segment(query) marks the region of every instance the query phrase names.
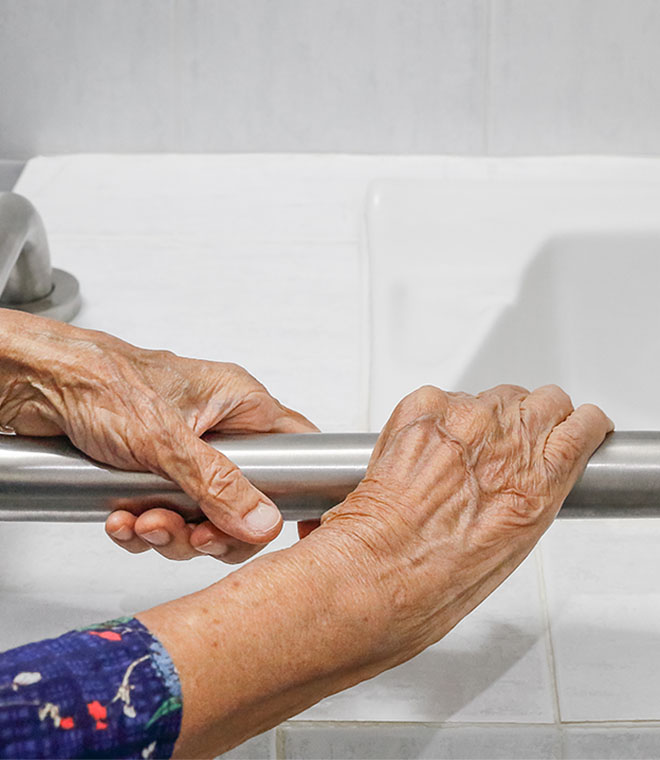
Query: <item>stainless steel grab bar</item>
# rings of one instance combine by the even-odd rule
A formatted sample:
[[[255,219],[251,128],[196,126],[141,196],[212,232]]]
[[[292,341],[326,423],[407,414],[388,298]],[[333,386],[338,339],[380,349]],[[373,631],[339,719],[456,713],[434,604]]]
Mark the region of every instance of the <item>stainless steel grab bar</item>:
[[[79,522],[102,521],[112,509],[123,508],[138,513],[151,506],[166,506],[176,509],[190,522],[201,518],[200,510],[173,483],[153,474],[122,471],[101,465],[84,456],[63,438],[29,438],[0,436],[0,521],[48,521]],[[213,436],[206,440],[234,461],[251,481],[277,503],[286,520],[316,519],[326,510],[341,501],[362,480],[377,436],[373,434],[312,434],[303,435]],[[627,517],[660,516],[660,432],[617,432],[611,434],[590,460],[584,474],[567,499],[560,517]]]

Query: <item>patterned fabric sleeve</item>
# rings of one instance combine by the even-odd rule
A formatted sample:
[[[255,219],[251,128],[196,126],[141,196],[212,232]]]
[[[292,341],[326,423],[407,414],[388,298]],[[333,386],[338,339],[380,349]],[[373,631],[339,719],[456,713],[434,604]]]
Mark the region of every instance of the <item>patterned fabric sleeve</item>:
[[[0,654],[0,758],[153,758],[170,757],[179,732],[181,719],[181,694],[178,675],[169,656],[158,640],[135,618],[123,618],[84,629],[72,631],[58,638],[37,642]]]

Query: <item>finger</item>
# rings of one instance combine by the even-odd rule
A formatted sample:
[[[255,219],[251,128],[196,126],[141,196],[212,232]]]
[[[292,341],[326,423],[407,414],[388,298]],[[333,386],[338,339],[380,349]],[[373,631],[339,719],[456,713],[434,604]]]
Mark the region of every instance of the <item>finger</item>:
[[[584,404],[572,413],[552,431],[545,445],[544,456],[547,465],[559,480],[565,483],[564,495],[567,495],[584,469],[590,457],[603,441],[606,435],[614,429],[614,424],[599,407],[591,404]]]
[[[305,521],[299,521],[297,524],[297,528],[299,539],[302,539],[309,535],[310,533],[320,526],[321,523],[320,520],[307,520]]]
[[[239,541],[216,528],[209,520],[196,526],[192,532],[190,540],[191,544],[198,552],[215,557],[226,563],[235,564],[245,561],[264,548],[265,544],[255,545]]]
[[[570,397],[559,386],[551,384],[539,387],[526,397],[520,405],[521,417],[530,433],[534,436],[540,432],[549,431],[567,418],[575,410]]]
[[[264,387],[250,392],[229,410],[223,410],[210,418],[206,415],[201,415],[193,426],[196,433],[201,434],[209,430],[219,431],[227,433],[247,433],[251,432],[274,433],[299,433],[318,432],[318,428],[302,414],[283,405],[268,393]]]
[[[198,436],[210,430],[217,430],[228,433],[262,432],[281,433],[295,433],[318,432],[318,428],[302,414],[283,405],[269,393],[265,386],[244,369],[236,365],[204,362],[204,371],[201,376],[203,385],[199,393],[198,411],[191,423]]]
[[[117,510],[109,515],[105,524],[105,529],[108,536],[120,547],[132,553],[141,553],[151,548],[138,537],[137,537],[134,531],[134,525],[136,518],[133,514],[124,510]]]
[[[145,465],[171,479],[197,503],[211,522],[222,531],[244,542],[254,544],[264,544],[275,538],[281,529],[282,519],[277,507],[245,478],[236,465],[208,444],[196,436],[180,417],[168,411],[160,411],[161,428],[157,433],[151,430],[141,432],[147,450]]]
[[[254,390],[250,391],[235,407],[229,414],[214,423],[213,429],[228,433],[233,432],[295,433],[318,432],[318,428],[302,414],[283,405],[262,386]]]
[[[134,529],[137,536],[146,544],[168,559],[177,560],[186,560],[198,555],[197,551],[191,546],[190,537],[192,526],[187,525],[181,515],[170,510],[159,508],[154,508],[142,514],[136,519]]]
[[[282,405],[274,399],[282,411],[281,416],[277,418],[269,432],[276,433],[302,433],[319,432],[319,428],[302,414],[296,411]]]

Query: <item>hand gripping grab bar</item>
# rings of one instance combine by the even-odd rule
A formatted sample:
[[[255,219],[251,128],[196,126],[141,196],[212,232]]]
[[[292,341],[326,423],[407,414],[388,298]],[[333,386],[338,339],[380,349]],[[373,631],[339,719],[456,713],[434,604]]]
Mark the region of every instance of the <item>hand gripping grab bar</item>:
[[[0,436],[0,521],[43,521],[86,522],[101,521],[114,509],[122,508],[138,513],[152,506],[165,506],[178,510],[189,522],[201,519],[201,511],[171,482],[154,474],[123,471],[96,463],[78,451],[65,438],[37,438]],[[377,437],[373,434],[311,434],[294,435],[207,436],[206,440],[236,463],[251,482],[274,500],[287,520],[317,519],[322,513],[342,500],[362,479]],[[583,475],[566,500],[559,517],[629,517],[660,516],[660,432],[617,432],[610,434],[590,460]]]

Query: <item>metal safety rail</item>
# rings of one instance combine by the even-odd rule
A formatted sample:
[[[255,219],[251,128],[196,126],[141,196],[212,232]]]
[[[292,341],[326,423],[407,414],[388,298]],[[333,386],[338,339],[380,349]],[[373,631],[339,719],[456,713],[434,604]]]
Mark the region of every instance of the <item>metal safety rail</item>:
[[[0,521],[42,521],[87,522],[101,521],[114,509],[122,508],[138,513],[152,506],[163,506],[175,509],[191,522],[202,518],[198,507],[171,482],[154,474],[122,471],[96,463],[81,453],[63,438],[33,438],[8,436],[0,438]],[[212,436],[206,439],[238,465],[249,480],[277,503],[286,520],[317,519],[322,513],[342,500],[362,480],[377,437],[373,434],[311,434],[296,435]],[[660,432],[615,432],[610,435],[590,460],[584,473],[564,504],[559,517],[629,517],[660,516]]]

